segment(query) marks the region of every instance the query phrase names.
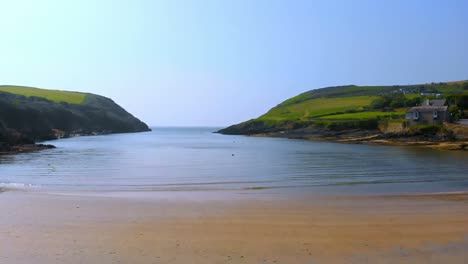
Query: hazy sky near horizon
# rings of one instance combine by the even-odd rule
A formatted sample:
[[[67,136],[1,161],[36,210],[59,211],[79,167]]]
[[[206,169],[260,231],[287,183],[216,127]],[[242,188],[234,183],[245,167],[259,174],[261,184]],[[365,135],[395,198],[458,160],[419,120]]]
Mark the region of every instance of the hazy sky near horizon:
[[[225,126],[259,116],[283,100],[308,90],[328,86],[349,84],[372,85],[422,83],[468,79],[468,0],[397,0],[393,1],[377,0],[320,1],[266,0],[158,1],[112,0],[48,1],[0,0],[0,83],[89,92],[110,97],[133,114],[151,125]]]

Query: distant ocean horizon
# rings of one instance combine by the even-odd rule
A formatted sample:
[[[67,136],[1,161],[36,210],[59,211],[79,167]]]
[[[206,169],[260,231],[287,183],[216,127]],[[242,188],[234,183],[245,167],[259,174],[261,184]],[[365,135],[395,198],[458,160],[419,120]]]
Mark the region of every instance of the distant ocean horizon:
[[[245,191],[260,192],[266,190],[281,192],[339,193],[343,192],[376,193],[441,192],[466,190],[468,186],[468,157],[466,153],[407,147],[358,145],[273,138],[263,138],[240,136],[230,136],[213,133],[221,127],[164,127],[156,126],[151,132],[78,137],[50,141],[44,143],[53,144],[58,148],[37,152],[0,156],[0,187],[15,189],[75,191]]]

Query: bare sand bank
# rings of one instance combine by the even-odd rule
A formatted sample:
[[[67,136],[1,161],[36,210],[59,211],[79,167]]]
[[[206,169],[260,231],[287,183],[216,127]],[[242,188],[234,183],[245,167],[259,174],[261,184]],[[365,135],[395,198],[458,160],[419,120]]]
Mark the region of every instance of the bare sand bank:
[[[0,194],[0,263],[266,263],[468,263],[468,197],[467,193],[386,196],[320,197],[305,197],[298,199],[274,199],[240,194],[241,199],[227,196],[179,195],[166,194],[149,198],[141,196],[129,197],[59,195],[31,192],[7,191]]]

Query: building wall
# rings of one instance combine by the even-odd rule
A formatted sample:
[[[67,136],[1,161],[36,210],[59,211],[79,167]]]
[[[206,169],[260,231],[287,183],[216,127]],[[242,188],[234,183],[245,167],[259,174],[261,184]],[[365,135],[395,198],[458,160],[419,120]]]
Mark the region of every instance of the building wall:
[[[403,131],[406,127],[406,121],[398,121],[390,120],[380,121],[378,127],[381,132],[386,133],[397,133]]]
[[[450,120],[450,116],[448,112],[447,111],[439,112],[438,113],[438,118],[434,120],[433,113],[434,112],[419,112],[419,119],[417,120],[412,119],[414,118],[409,119],[409,123],[411,126],[416,125],[440,125],[444,123],[442,122],[447,122]]]

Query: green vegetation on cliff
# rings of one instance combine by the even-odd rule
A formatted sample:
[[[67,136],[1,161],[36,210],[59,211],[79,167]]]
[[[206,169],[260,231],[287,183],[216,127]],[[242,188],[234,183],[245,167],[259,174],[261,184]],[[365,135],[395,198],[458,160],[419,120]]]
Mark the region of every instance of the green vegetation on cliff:
[[[319,117],[319,119],[328,120],[346,120],[365,119],[370,119],[388,117],[399,117],[405,115],[405,113],[403,112],[358,112],[354,113],[338,114],[332,115]]]
[[[28,97],[38,97],[47,99],[51,101],[58,102],[64,102],[72,104],[82,104],[86,97],[85,93],[74,92],[53,90],[34,88],[35,87],[12,86],[0,86],[0,91],[14,94],[21,95]]]
[[[365,106],[366,107],[376,98],[372,96],[354,96],[352,97],[328,98],[317,98],[302,100],[295,99],[295,100],[289,100],[272,109],[265,114],[258,118],[261,120],[289,120],[294,119],[305,120],[330,115],[336,113],[344,113],[352,111],[363,111]]]
[[[405,108],[419,104],[423,98],[439,96],[447,97],[467,93],[468,81],[459,82],[422,84],[417,85],[373,86],[341,86],[316,89],[300,94],[281,103],[260,117],[220,130],[219,133],[230,134],[253,134],[286,131],[316,125],[339,129],[356,128],[370,129],[377,128],[378,121],[384,119],[399,119],[403,117]]]

